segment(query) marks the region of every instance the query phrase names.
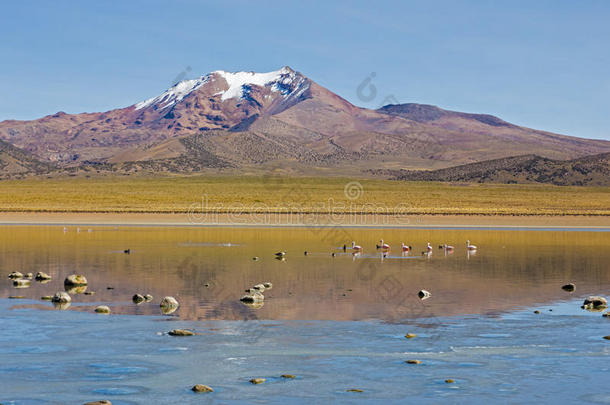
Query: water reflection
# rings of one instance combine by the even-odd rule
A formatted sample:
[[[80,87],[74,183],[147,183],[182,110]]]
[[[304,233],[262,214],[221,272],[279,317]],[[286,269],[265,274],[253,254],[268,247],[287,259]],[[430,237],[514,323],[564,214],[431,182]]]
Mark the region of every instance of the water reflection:
[[[67,291],[75,296],[70,310],[92,310],[94,304],[108,303],[115,314],[160,314],[159,299],[168,295],[176,297],[181,304],[173,315],[185,319],[322,319],[343,320],[380,319],[392,321],[415,317],[477,313],[494,313],[521,306],[609,292],[610,232],[588,232],[419,230],[313,229],[133,228],[93,228],[93,232],[78,232],[60,227],[1,227],[0,232],[1,296],[8,297],[14,289],[7,276],[11,271],[48,273],[53,278],[46,284],[34,283],[22,292],[28,298],[37,299],[63,290],[64,277],[77,272],[86,276],[95,295],[84,295],[84,291]],[[238,301],[245,289],[262,282],[272,282],[275,288],[265,293],[264,305],[248,306]],[[388,245],[401,246],[401,240],[408,240],[413,250],[393,253],[388,249],[375,249],[381,239]],[[156,299],[136,306],[131,297],[140,291],[150,292]],[[428,251],[427,242],[435,246],[453,245],[454,250]],[[356,239],[362,248],[359,252],[341,248]],[[560,287],[571,281],[578,286],[577,293],[566,292]],[[424,288],[432,293],[431,299],[420,301],[416,294]],[[478,245],[478,250],[467,250],[467,239]],[[281,251],[287,252],[284,256],[274,256]]]

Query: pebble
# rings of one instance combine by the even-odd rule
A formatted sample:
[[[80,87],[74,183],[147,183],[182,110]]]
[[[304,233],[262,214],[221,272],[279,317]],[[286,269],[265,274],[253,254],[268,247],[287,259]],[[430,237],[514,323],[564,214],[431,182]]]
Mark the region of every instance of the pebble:
[[[197,384],[191,388],[191,390],[197,393],[204,393],[213,392],[214,390],[210,387],[206,385],[201,384]]]
[[[248,381],[251,383],[254,384],[261,384],[265,382],[267,380],[264,378],[254,378]]]

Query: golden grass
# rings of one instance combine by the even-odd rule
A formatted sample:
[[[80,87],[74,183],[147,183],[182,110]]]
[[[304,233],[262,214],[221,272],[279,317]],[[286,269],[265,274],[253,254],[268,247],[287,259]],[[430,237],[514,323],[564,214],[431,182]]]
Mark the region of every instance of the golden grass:
[[[69,178],[12,180],[0,181],[0,211],[9,212],[120,212],[143,213],[183,213],[191,211],[222,212],[332,212],[435,214],[531,215],[610,215],[610,187],[565,187],[545,185],[450,184],[421,182],[402,182],[382,180],[359,180],[352,188],[354,199],[347,198],[344,187],[354,179],[338,178],[302,178],[199,176],[167,177],[123,177]]]

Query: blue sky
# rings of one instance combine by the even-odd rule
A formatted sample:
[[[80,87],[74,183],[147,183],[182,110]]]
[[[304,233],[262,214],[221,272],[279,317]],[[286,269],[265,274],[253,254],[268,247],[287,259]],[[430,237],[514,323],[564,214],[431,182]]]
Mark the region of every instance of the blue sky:
[[[392,2],[338,1],[152,1],[12,1],[3,2],[0,14],[0,85],[0,119],[31,119],[59,111],[74,112],[101,111],[129,105],[162,92],[178,77],[191,78],[215,70],[271,71],[287,64],[357,105],[376,109],[385,98],[403,102],[426,103],[466,112],[490,113],[517,124],[582,137],[610,139],[610,23],[610,1],[542,1],[411,1]],[[357,87],[374,72],[371,82],[376,90],[375,98],[366,90],[359,98]]]

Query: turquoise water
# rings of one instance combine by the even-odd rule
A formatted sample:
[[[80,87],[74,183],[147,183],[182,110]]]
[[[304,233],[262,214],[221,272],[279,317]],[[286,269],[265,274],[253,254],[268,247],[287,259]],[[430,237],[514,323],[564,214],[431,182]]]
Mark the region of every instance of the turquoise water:
[[[430,240],[435,248],[431,257],[393,251],[384,258],[373,248],[380,231],[360,230],[349,235],[365,246],[365,254],[355,257],[339,248],[347,236],[337,235],[330,240],[308,230],[268,230],[93,229],[91,233],[77,234],[50,227],[32,228],[0,228],[1,269],[7,274],[12,271],[48,271],[54,279],[45,285],[33,281],[31,288],[15,289],[6,278],[0,291],[0,404],[76,404],[108,398],[113,404],[268,403],[406,403],[610,403],[610,341],[601,338],[610,334],[610,318],[580,309],[583,298],[590,294],[608,295],[610,288],[609,232],[446,231],[384,232],[385,240],[396,246],[403,238],[420,247]],[[76,271],[88,276],[91,295],[73,294],[73,304],[66,310],[58,310],[38,297],[63,289],[63,277]],[[261,309],[247,307],[238,301],[245,287],[264,281],[274,282]],[[170,316],[160,315],[158,303],[162,295],[176,295],[181,308]],[[136,305],[130,299],[135,291],[154,294],[154,302]],[[470,256],[458,243],[467,237],[479,244],[479,252]],[[171,337],[166,332],[181,327],[198,332],[194,337]],[[196,383],[214,387],[214,393],[196,394],[189,390]],[[107,316],[91,312],[98,304],[110,305],[114,314]],[[436,246],[445,240],[457,246],[453,254],[446,254]],[[288,246],[287,261],[274,260],[271,253]],[[423,287],[433,292],[431,298],[420,302],[415,294]],[[576,282],[576,292],[568,293],[559,288],[566,282]],[[268,381],[257,386],[248,382],[252,378],[264,378]],[[282,374],[296,374],[296,379],[281,379]],[[24,299],[8,299],[8,295],[23,295]],[[422,364],[406,364],[406,360],[420,360]],[[121,252],[126,247],[133,249],[129,256]],[[302,254],[303,245],[310,249],[307,256]],[[418,334],[406,340],[405,333]]]

